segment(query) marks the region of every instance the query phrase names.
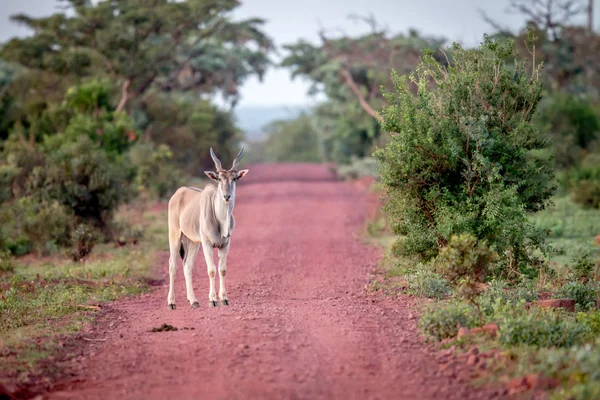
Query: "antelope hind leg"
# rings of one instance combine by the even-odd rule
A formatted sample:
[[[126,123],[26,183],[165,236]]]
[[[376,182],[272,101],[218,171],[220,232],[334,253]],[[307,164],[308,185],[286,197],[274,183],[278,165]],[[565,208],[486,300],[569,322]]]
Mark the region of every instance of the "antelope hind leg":
[[[213,246],[204,240],[203,239],[202,244],[203,252],[205,257],[210,284],[209,295],[209,306],[216,307],[217,303],[217,300],[215,288],[215,283],[216,267],[214,262],[213,253]]]
[[[225,285],[226,269],[227,258],[229,249],[229,242],[228,242],[218,250],[219,262],[219,282],[220,286],[219,291],[219,298],[223,305],[229,305],[229,301],[228,299]]]

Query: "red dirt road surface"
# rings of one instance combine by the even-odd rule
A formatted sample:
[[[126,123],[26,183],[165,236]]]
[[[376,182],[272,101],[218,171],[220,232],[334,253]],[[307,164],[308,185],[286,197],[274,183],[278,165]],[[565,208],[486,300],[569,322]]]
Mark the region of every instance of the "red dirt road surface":
[[[416,319],[407,299],[392,299],[364,292],[369,272],[375,267],[381,251],[365,245],[359,237],[369,210],[366,193],[355,185],[336,181],[326,167],[313,165],[279,164],[251,166],[247,177],[239,183],[235,211],[236,224],[228,260],[227,284],[230,306],[208,307],[208,280],[204,258],[198,254],[193,286],[202,307],[192,310],[186,300],[183,271],[179,260],[176,284],[177,310],[167,309],[168,279],[152,293],[109,305],[90,335],[102,341],[91,343],[86,356],[74,360],[75,379],[61,382],[54,392],[43,394],[44,399],[373,399],[491,399],[495,393],[471,386],[464,372],[441,368],[431,347],[423,344],[416,329]],[[167,253],[162,253],[159,261],[163,278],[168,276]],[[178,331],[150,332],[164,323],[177,327]]]

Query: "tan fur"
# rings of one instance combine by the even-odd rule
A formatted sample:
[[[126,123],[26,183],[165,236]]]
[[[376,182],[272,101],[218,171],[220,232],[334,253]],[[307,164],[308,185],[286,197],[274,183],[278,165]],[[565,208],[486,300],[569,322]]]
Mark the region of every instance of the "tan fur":
[[[198,307],[192,284],[192,273],[195,258],[200,247],[202,247],[206,262],[210,281],[209,300],[212,306],[216,305],[216,299],[214,279],[216,274],[216,268],[213,257],[213,249],[218,248],[220,279],[219,297],[224,304],[228,304],[225,286],[226,261],[229,248],[231,235],[235,227],[234,213],[236,182],[245,176],[248,170],[237,170],[239,159],[243,152],[243,148],[234,160],[231,170],[223,170],[221,164],[211,148],[211,155],[215,163],[217,172],[205,171],[206,175],[216,182],[218,186],[208,185],[203,189],[184,187],[179,188],[169,200],[168,211],[169,241],[170,252],[169,265],[170,285],[168,299],[168,305],[173,309],[175,308],[174,287],[177,260],[180,249],[183,253],[184,272],[188,300],[193,307]]]

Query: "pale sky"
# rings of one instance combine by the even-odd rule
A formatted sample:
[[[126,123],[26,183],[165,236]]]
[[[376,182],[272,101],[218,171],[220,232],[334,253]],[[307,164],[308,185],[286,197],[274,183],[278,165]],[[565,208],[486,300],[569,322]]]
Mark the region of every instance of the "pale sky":
[[[484,33],[491,33],[491,28],[481,18],[477,9],[482,9],[505,26],[516,29],[522,26],[523,19],[520,15],[509,14],[505,12],[509,0],[310,0],[292,1],[270,0],[246,0],[235,13],[237,18],[260,17],[268,20],[263,29],[275,40],[277,45],[294,42],[301,38],[318,43],[317,31],[322,27],[334,31],[342,31],[349,35],[364,33],[367,26],[347,19],[348,14],[374,15],[379,24],[388,28],[390,32],[407,32],[411,28],[415,28],[423,34],[447,37],[451,41],[457,41],[466,45],[475,45],[481,41]],[[266,75],[263,83],[259,83],[257,79],[249,79],[241,89],[242,98],[237,106],[274,105],[305,105],[314,102],[307,95],[308,83],[297,80],[291,81],[289,71],[282,69],[272,69]],[[35,16],[47,15],[55,11],[59,0],[0,0],[0,43],[13,36],[28,34],[26,30],[9,21],[9,15],[22,12]],[[595,25],[597,29],[600,24],[600,0],[595,0]]]

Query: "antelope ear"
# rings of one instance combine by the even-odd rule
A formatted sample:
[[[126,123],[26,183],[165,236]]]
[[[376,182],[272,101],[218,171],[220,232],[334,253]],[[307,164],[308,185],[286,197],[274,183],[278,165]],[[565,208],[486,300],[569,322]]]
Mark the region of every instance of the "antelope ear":
[[[237,176],[238,179],[242,179],[249,171],[248,169],[246,169],[238,171]]]
[[[219,178],[217,173],[212,171],[204,171],[204,172],[211,180],[215,181],[219,181]]]

